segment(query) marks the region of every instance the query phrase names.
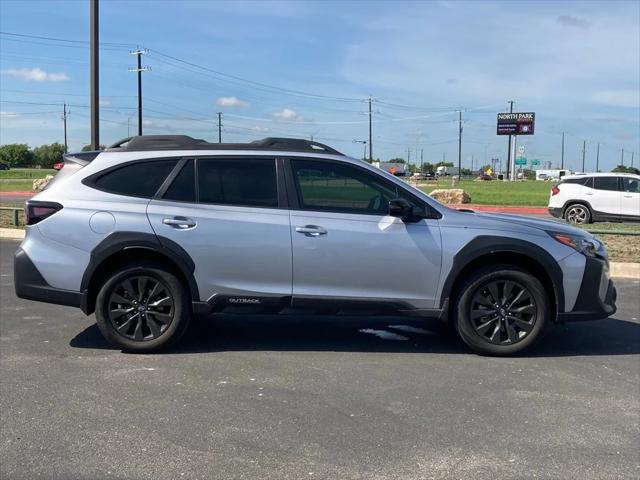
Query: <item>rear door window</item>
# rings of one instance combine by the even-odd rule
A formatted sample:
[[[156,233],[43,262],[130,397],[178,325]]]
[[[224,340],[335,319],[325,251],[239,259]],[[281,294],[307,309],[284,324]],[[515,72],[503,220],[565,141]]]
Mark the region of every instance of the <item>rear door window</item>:
[[[619,186],[618,177],[594,177],[594,188],[598,190],[615,191],[619,191]]]
[[[164,194],[163,199],[167,200],[196,203],[195,169],[194,161],[190,159],[182,168]]]
[[[244,206],[251,207],[269,207],[274,208],[278,206],[277,183],[275,159],[271,158],[260,159],[250,158],[235,158],[233,159],[197,159],[197,168],[198,195],[200,203]]]
[[[92,186],[98,189],[111,193],[135,197],[152,198],[177,163],[178,159],[165,159],[167,160],[138,161],[117,167],[99,176],[92,181]]]

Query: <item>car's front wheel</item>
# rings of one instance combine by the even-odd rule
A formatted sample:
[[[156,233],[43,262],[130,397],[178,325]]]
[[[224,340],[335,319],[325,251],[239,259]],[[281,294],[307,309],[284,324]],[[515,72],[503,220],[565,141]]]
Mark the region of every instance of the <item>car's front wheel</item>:
[[[462,285],[458,297],[456,323],[457,330],[464,342],[475,351],[479,353],[499,356],[516,354],[531,346],[541,335],[550,315],[550,299],[544,287],[536,277],[518,267],[509,265],[500,265],[477,271],[470,275]]]
[[[177,276],[163,265],[148,262],[143,264],[125,266],[113,272],[105,282],[96,299],[96,318],[98,327],[106,339],[112,344],[124,350],[135,352],[151,352],[160,350],[169,346],[178,340],[186,330],[190,320],[189,298],[188,293]]]

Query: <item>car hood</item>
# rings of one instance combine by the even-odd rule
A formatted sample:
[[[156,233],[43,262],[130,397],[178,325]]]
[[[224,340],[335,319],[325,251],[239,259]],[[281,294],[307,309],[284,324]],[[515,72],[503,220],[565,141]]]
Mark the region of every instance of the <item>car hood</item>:
[[[471,215],[481,221],[487,227],[487,222],[491,222],[497,227],[502,229],[508,227],[511,229],[519,227],[533,228],[545,231],[550,231],[588,237],[592,236],[589,232],[558,221],[542,219],[517,215],[495,213],[465,212],[460,212],[467,215]]]

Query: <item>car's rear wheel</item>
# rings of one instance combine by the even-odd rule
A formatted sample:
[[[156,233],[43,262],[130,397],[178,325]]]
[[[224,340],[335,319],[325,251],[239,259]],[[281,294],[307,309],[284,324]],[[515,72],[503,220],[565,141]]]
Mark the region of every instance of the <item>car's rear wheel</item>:
[[[122,267],[111,274],[99,291],[96,301],[96,318],[99,329],[110,343],[124,350],[136,352],[153,352],[167,347],[179,340],[186,330],[190,320],[189,295],[179,278],[161,264],[146,263]]]
[[[550,299],[544,287],[536,277],[518,267],[509,265],[499,265],[474,272],[466,280],[459,291],[457,307],[456,327],[463,341],[476,352],[491,355],[510,355],[518,353],[529,347],[539,339],[550,316]]]
[[[591,220],[591,213],[588,207],[582,204],[571,204],[565,209],[565,213],[564,217],[567,222],[575,224],[588,224]]]

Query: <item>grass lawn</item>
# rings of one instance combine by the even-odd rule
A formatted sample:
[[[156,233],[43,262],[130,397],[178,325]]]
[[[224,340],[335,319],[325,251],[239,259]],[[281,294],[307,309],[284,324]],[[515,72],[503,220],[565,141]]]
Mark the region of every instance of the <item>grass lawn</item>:
[[[43,178],[47,175],[53,175],[57,172],[52,169],[19,168],[13,168],[9,170],[0,170],[0,179],[34,179]]]
[[[33,179],[4,179],[0,178],[0,192],[26,191],[31,191],[33,184]]]
[[[464,180],[452,187],[452,181],[448,178],[437,181],[419,184],[419,188],[428,194],[433,190],[438,189],[461,188],[471,197],[471,203],[485,205],[524,206],[547,207],[552,183],[539,181],[506,182],[500,181],[480,181]]]

